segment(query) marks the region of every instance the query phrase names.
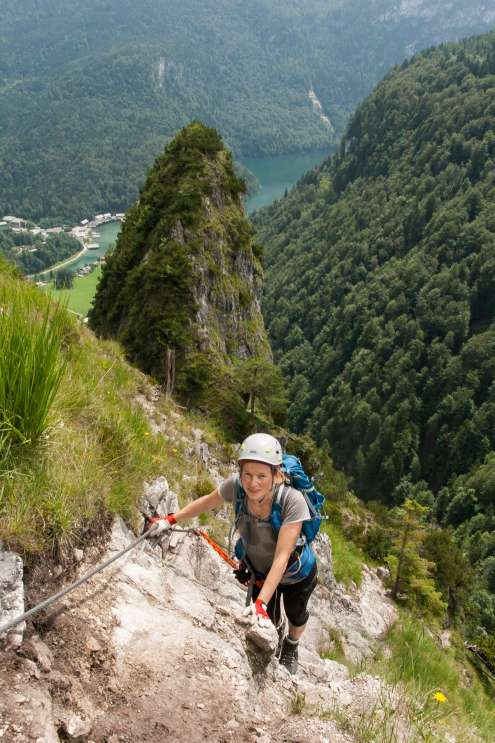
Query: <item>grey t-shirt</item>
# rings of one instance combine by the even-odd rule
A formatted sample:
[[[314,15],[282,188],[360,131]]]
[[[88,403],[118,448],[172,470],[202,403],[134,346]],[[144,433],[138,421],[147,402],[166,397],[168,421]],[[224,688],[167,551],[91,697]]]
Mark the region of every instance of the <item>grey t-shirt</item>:
[[[238,520],[237,526],[244,543],[247,547],[247,555],[253,567],[258,573],[265,574],[270,570],[275,553],[277,537],[273,530],[270,518],[261,519],[245,511]],[[311,516],[305,499],[301,492],[291,487],[283,487],[280,501],[282,525],[310,520]],[[239,475],[234,475],[222,482],[218,489],[220,494],[224,501],[231,503],[235,503]],[[290,574],[288,570],[282,578],[281,583],[289,582]],[[278,487],[274,490],[277,495]]]

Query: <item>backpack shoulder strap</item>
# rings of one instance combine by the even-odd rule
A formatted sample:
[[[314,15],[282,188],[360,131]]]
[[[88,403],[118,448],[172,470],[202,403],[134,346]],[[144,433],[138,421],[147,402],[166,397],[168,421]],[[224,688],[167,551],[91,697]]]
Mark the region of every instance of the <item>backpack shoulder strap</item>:
[[[282,513],[283,507],[289,487],[283,483],[278,486],[273,499],[271,515],[271,521],[274,531],[278,534],[282,524]]]
[[[236,524],[243,511],[245,506],[244,499],[245,499],[245,495],[240,483],[240,480],[237,478],[235,482],[235,494],[234,503],[235,519]]]

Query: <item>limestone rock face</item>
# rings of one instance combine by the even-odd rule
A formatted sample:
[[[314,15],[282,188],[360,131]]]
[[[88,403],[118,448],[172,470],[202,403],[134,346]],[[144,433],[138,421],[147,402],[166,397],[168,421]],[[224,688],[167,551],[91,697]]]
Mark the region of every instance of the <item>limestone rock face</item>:
[[[0,550],[0,625],[4,625],[24,612],[23,562],[21,558],[13,552]],[[25,629],[25,622],[22,622],[7,633],[0,636],[0,640],[7,640],[7,643],[13,647],[18,647],[22,643],[23,633]]]
[[[346,589],[341,585],[334,582],[333,586],[317,595],[313,607],[313,616],[310,620],[307,632],[313,636],[313,640],[323,649],[328,642],[328,634],[323,628],[333,628],[338,637],[346,659],[354,664],[358,664],[373,653],[379,640],[395,622],[397,618],[397,611],[392,601],[387,597],[385,588],[374,570],[364,565],[361,588]]]
[[[318,578],[320,583],[329,589],[333,589],[336,584],[333,572],[333,568],[332,547],[330,539],[326,533],[319,532],[312,544],[313,548],[317,555],[318,559]]]
[[[258,356],[270,361],[271,355],[260,307],[262,276],[259,248],[255,243],[253,230],[245,214],[242,199],[245,185],[234,173],[231,155],[224,147],[217,132],[195,121],[180,131],[151,169],[139,200],[128,212],[114,253],[108,257],[89,318],[90,324],[99,335],[117,338],[140,367],[161,382],[170,383],[172,361],[166,350],[174,349],[176,384],[186,398],[210,381],[218,383],[223,367],[229,368],[234,360]]]
[[[339,628],[352,652],[365,654],[364,644],[369,646],[393,618],[375,572],[366,570],[361,589],[347,592],[331,580],[329,544],[320,545],[323,579],[311,599],[309,624],[300,644],[298,674],[292,677],[271,653],[277,637],[274,627],[264,649],[252,642],[253,622],[244,615],[246,590],[233,579],[231,568],[201,539],[192,533],[172,532],[164,549],[156,540],[145,541],[67,597],[65,611],[66,621],[44,634],[43,640],[32,636],[26,645],[26,657],[15,677],[18,688],[9,689],[5,708],[0,706],[8,731],[17,730],[29,740],[35,723],[25,715],[25,698],[34,700],[33,687],[37,683],[38,705],[45,705],[45,729],[36,728],[39,741],[57,741],[57,731],[71,740],[146,740],[156,743],[173,738],[201,743],[207,728],[209,739],[221,741],[308,740],[353,743],[353,738],[340,730],[334,719],[376,708],[384,697],[394,709],[399,703],[383,681],[365,673],[351,678],[345,666],[320,654],[328,645],[328,627]],[[120,518],[115,519],[105,559],[124,549],[135,537]],[[146,497],[159,502],[169,494],[164,478],[148,484]],[[305,708],[304,718],[288,713],[300,705]],[[0,666],[0,699],[3,693],[3,678]],[[360,632],[366,637],[362,644],[356,639]]]
[[[150,483],[145,482],[144,487],[144,493],[139,505],[141,512],[144,516],[149,517],[157,515],[162,516],[175,512],[179,509],[177,496],[170,488],[167,480],[164,476],[160,476],[155,480]]]

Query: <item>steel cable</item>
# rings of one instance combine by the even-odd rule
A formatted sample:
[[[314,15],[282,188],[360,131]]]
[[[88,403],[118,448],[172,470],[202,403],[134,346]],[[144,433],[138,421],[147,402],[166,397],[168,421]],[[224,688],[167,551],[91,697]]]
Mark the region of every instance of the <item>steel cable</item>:
[[[151,530],[146,532],[132,542],[124,549],[71,584],[21,615],[1,626],[0,627],[0,636],[31,616],[52,604],[78,587],[135,547],[141,542],[151,536]]]

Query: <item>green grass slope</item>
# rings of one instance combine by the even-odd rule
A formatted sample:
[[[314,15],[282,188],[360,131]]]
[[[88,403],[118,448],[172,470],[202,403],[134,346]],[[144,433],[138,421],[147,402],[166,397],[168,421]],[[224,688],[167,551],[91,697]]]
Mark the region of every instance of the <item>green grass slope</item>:
[[[110,515],[118,513],[132,525],[137,521],[137,500],[142,495],[143,482],[165,473],[172,487],[184,497],[190,494],[182,474],[191,474],[190,488],[206,476],[199,463],[190,464],[185,442],[193,440],[191,429],[199,424],[194,415],[179,410],[172,401],[163,399],[156,403],[154,413],[145,413],[137,397],[154,397],[152,381],[126,362],[117,344],[98,340],[80,321],[53,303],[42,293],[16,276],[8,266],[0,263],[0,295],[3,304],[8,299],[10,309],[0,316],[2,358],[0,365],[0,538],[4,545],[20,552],[29,566],[42,557],[71,561],[73,548],[100,529]],[[229,457],[203,419],[200,424],[211,445],[221,458]],[[158,423],[167,431],[156,433]],[[15,378],[17,384],[2,384]]]

